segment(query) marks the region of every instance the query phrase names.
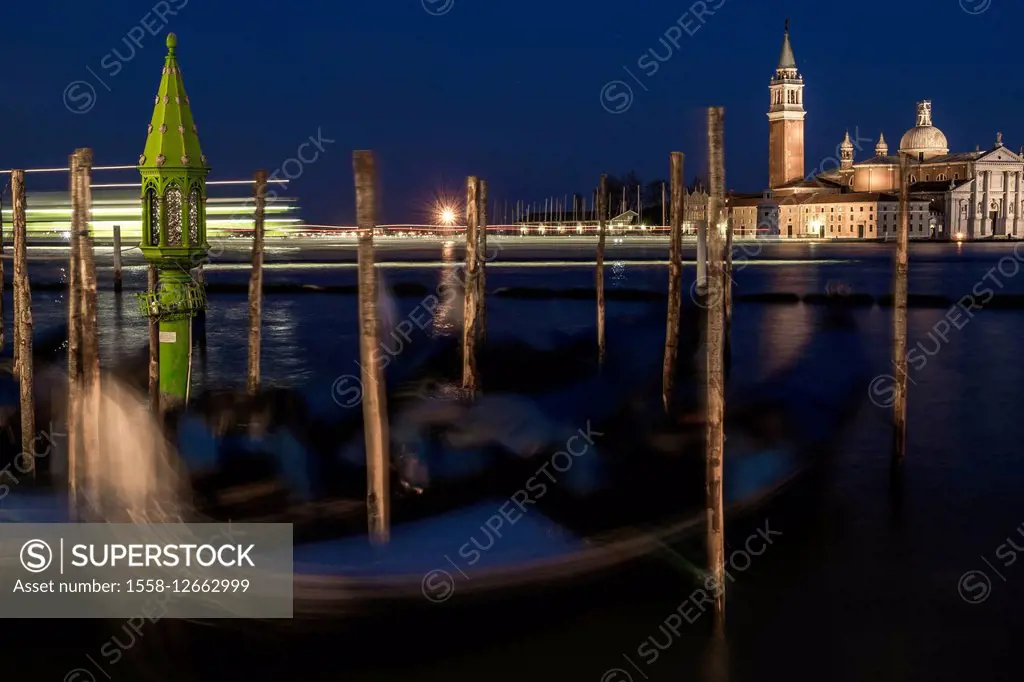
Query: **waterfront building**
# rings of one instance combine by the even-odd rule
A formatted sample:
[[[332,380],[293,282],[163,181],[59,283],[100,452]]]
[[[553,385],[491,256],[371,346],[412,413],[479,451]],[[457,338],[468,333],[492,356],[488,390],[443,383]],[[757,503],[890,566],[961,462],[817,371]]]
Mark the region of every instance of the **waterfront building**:
[[[915,125],[906,131],[895,154],[891,154],[882,133],[869,159],[855,160],[855,147],[847,132],[839,146],[838,167],[804,177],[804,80],[797,67],[787,23],[779,62],[769,84],[769,165],[768,190],[761,199],[745,198],[732,202],[734,227],[746,226],[756,211],[760,234],[776,234],[781,238],[885,239],[895,237],[901,157],[909,161],[910,235],[912,239],[949,238],[973,239],[1024,238],[1024,158],[1006,147],[999,132],[991,149],[952,153],[945,135],[934,123],[932,101],[917,101]]]

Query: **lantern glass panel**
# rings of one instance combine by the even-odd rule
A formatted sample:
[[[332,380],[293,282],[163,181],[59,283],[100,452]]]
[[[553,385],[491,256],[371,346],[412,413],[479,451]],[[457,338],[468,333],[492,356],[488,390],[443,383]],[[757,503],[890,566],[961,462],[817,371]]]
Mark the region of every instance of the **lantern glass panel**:
[[[149,225],[146,237],[149,246],[159,246],[159,231],[160,227],[159,214],[159,203],[154,188],[149,188],[146,192],[146,207]]]
[[[198,189],[194,187],[190,190],[188,211],[189,209],[188,226],[189,242],[191,246],[196,246],[200,244],[199,229],[200,197]]]
[[[176,186],[172,185],[167,190],[165,195],[166,199],[167,241],[168,246],[182,246],[182,194],[180,189]]]

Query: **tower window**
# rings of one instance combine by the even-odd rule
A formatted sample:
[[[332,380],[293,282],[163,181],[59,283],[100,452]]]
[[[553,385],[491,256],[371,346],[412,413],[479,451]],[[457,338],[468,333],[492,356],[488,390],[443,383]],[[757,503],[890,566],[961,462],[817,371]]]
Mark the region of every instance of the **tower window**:
[[[938,181],[942,181],[946,180],[946,175],[944,174],[940,174],[936,177]]]

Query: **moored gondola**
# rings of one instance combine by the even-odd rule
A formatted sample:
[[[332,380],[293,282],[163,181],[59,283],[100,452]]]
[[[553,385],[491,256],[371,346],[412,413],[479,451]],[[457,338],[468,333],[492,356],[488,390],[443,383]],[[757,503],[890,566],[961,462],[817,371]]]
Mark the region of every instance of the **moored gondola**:
[[[501,593],[600,575],[656,552],[666,540],[701,531],[704,518],[703,428],[694,378],[680,384],[680,409],[669,416],[651,417],[660,408],[656,379],[661,358],[627,351],[610,353],[604,371],[575,384],[534,395],[486,393],[471,402],[431,377],[431,389],[390,394],[392,469],[392,529],[387,547],[373,547],[367,539],[362,436],[358,423],[342,432],[314,416],[299,393],[271,388],[251,398],[208,395],[169,423],[192,482],[191,520],[275,521],[295,524],[295,610],[298,617],[328,617],[410,599],[440,601],[453,589],[464,595]],[[731,518],[760,504],[789,485],[833,447],[863,394],[865,362],[860,336],[847,317],[830,312],[795,363],[770,378],[729,397],[724,494]],[[6,521],[61,520],[62,500],[50,505],[16,492],[5,499],[0,512]],[[649,332],[637,327],[629,330],[635,342]],[[650,329],[655,340],[664,330]]]

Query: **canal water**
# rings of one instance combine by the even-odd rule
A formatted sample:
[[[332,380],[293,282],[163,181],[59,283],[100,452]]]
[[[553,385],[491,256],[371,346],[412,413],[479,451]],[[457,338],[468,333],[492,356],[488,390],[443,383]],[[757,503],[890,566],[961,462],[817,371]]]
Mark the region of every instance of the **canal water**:
[[[1014,646],[1024,632],[1024,559],[1008,540],[1024,548],[1024,388],[1024,310],[974,310],[972,317],[926,308],[909,310],[909,345],[919,347],[927,361],[910,366],[908,450],[902,477],[889,476],[890,433],[882,388],[891,376],[891,311],[875,306],[854,310],[876,378],[863,389],[863,405],[826,475],[815,479],[813,488],[756,512],[754,519],[727,532],[730,552],[743,547],[760,529],[773,531],[765,550],[734,565],[727,595],[728,650],[711,648],[701,624],[669,620],[696,587],[679,563],[703,563],[699,552],[688,546],[667,549],[661,579],[636,581],[629,575],[564,607],[555,597],[508,621],[502,602],[478,610],[473,627],[396,621],[385,626],[375,644],[382,654],[372,666],[340,636],[333,640],[290,638],[257,646],[228,643],[196,648],[199,652],[177,679],[213,679],[234,672],[249,679],[344,680],[512,680],[553,679],[613,682],[707,679],[709,666],[727,669],[730,680],[1019,680],[1023,670]],[[346,409],[332,401],[332,381],[356,370],[356,299],[338,294],[270,293],[264,302],[263,375],[267,383],[302,387],[330,410]],[[893,245],[751,244],[737,248],[736,292],[822,293],[829,281],[843,281],[854,291],[877,295],[891,291]],[[910,291],[958,299],[983,287],[1024,294],[1024,247],[1016,260],[1013,245],[920,245],[912,247]],[[738,304],[734,307],[733,370],[738,377],[757,378],[795,358],[812,331],[815,308],[809,304]],[[563,289],[593,285],[592,243],[515,244],[511,239],[496,254],[487,275],[488,289],[523,286]],[[206,319],[206,350],[195,358],[195,387],[244,383],[247,313],[244,294],[211,294]],[[594,327],[593,303],[495,298],[488,303],[489,335],[549,343],[552,330],[585,331]],[[111,289],[108,257],[100,252],[99,326],[105,363],[143,352],[147,333],[133,296],[145,280],[144,267],[130,262],[120,298]],[[266,284],[353,284],[352,249],[328,245],[296,251],[286,244],[269,246]],[[606,275],[609,288],[664,290],[664,242],[609,244]],[[382,245],[383,277],[389,285],[414,282],[434,288],[458,254],[441,244]],[[38,331],[64,320],[63,293],[40,290],[32,298]],[[210,283],[246,282],[244,251],[228,251],[206,274]],[[105,624],[63,645],[71,662],[99,648],[117,629]],[[41,249],[31,267],[33,280],[60,281],[63,254]],[[627,317],[650,304],[608,302],[608,328],[628,324]],[[123,663],[108,671],[112,679],[154,679]],[[408,642],[430,637],[430,650],[403,657]],[[408,315],[421,299],[404,297],[398,315]],[[59,679],[53,662],[38,679]],[[689,263],[684,270],[687,291],[695,270]],[[631,351],[661,355],[660,346]]]

